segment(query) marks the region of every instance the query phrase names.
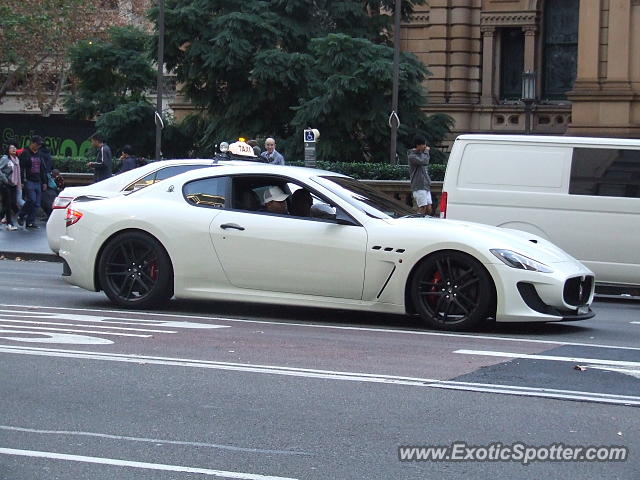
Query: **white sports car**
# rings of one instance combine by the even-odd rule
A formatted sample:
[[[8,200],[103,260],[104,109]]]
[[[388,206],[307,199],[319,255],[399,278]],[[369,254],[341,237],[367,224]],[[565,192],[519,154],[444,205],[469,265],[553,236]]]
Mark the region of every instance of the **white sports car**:
[[[63,274],[70,283],[92,291],[103,290],[114,303],[124,308],[149,308],[175,297],[339,308],[420,315],[430,327],[448,330],[473,329],[491,318],[500,321],[565,321],[592,318],[593,273],[562,250],[543,239],[523,232],[452,220],[416,217],[406,206],[349,177],[314,169],[253,164],[246,166],[226,165],[187,172],[146,188],[106,200],[76,199],[66,211],[66,234],[62,236],[60,254],[63,259]]]

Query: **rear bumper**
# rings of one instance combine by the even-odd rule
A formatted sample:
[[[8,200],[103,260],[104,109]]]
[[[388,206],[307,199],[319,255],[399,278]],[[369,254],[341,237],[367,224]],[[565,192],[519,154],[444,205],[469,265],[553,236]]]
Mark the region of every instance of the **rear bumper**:
[[[60,239],[60,249],[59,254],[63,260],[63,279],[69,283],[91,291],[97,291],[94,275],[96,254],[97,254],[97,239],[95,235],[85,230],[82,243],[74,238],[65,234]]]

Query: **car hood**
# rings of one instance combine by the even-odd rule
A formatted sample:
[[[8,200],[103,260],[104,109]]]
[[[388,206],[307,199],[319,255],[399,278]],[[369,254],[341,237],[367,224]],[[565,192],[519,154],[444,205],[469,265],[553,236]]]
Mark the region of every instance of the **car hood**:
[[[431,238],[440,237],[443,241],[459,239],[464,239],[465,243],[470,242],[479,247],[483,246],[489,249],[508,249],[544,263],[579,262],[563,250],[547,240],[536,235],[527,232],[464,221],[428,217],[426,218],[413,218],[385,219],[386,222],[400,228],[411,230],[416,234],[428,231]]]

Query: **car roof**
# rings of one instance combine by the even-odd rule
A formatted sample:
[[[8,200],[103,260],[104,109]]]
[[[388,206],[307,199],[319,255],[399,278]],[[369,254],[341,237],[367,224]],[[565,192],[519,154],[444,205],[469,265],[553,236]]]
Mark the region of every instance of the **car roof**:
[[[234,175],[240,174],[247,175],[275,175],[295,178],[304,180],[317,176],[334,176],[347,177],[344,175],[324,170],[304,167],[275,165],[252,162],[224,162],[211,167],[188,171],[172,177],[173,180],[182,183],[186,183],[190,181],[211,176]],[[150,190],[162,182],[159,182],[154,185],[148,187],[143,190]]]

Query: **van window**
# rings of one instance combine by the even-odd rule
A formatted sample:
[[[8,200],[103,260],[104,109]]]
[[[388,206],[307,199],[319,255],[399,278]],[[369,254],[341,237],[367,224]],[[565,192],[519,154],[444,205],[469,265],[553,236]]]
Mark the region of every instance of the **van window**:
[[[580,195],[622,197],[640,198],[640,150],[595,148],[574,148],[569,189],[569,194]]]

